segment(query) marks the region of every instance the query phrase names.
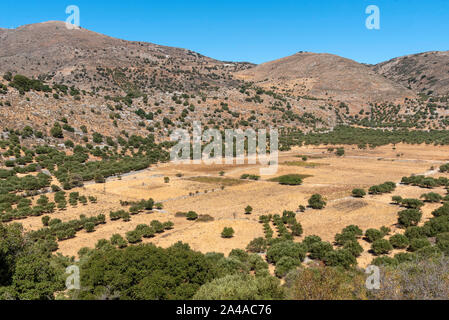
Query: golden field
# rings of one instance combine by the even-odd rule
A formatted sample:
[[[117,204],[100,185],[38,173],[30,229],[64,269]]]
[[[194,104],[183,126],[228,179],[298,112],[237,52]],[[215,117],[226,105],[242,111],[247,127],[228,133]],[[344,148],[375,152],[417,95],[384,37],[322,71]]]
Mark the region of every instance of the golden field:
[[[244,248],[253,238],[263,236],[262,226],[258,221],[259,215],[280,214],[285,210],[297,211],[299,205],[307,206],[307,200],[314,192],[323,195],[328,205],[322,210],[307,209],[304,213],[297,213],[297,220],[303,225],[304,235],[294,240],[299,242],[307,235],[318,235],[324,240],[332,242],[336,233],[346,226],[352,224],[358,225],[362,230],[384,226],[390,227],[393,233],[403,231],[396,227],[398,207],[390,203],[392,195],[399,195],[405,198],[417,198],[428,190],[416,187],[399,185],[393,193],[381,195],[368,195],[362,199],[350,197],[353,188],[365,188],[388,181],[399,182],[402,177],[417,174],[442,175],[435,169],[449,160],[449,147],[440,147],[420,145],[401,145],[380,147],[372,150],[363,150],[346,146],[344,157],[338,157],[333,153],[328,152],[328,146],[303,147],[280,153],[278,173],[271,176],[262,176],[259,181],[239,180],[242,173],[259,175],[260,165],[178,165],[171,163],[161,164],[140,172],[117,178],[108,179],[105,184],[86,184],[83,188],[73,189],[83,195],[95,195],[99,203],[85,206],[69,207],[64,211],[57,211],[50,216],[65,221],[78,218],[81,213],[90,216],[102,213],[107,216],[107,223],[97,227],[94,233],[79,232],[75,238],[59,242],[59,253],[75,256],[81,247],[93,247],[99,239],[109,239],[114,232],[123,235],[142,223],[148,224],[151,220],[174,221],[174,228],[154,238],[142,240],[164,247],[179,241],[187,243],[195,250],[203,252],[221,252],[227,254],[234,248]],[[163,210],[132,215],[130,222],[109,221],[109,211],[121,209],[120,200],[135,201],[149,198],[163,203]],[[308,175],[301,186],[284,186],[268,180],[274,177],[292,173]],[[176,212],[190,211],[213,216],[214,222],[194,222],[175,216]],[[21,221],[27,231],[42,228],[41,217],[30,217]],[[371,245],[363,240],[359,240],[365,251],[358,260],[360,266],[366,266],[374,257],[367,251]],[[423,223],[440,204],[426,204],[423,208]],[[234,238],[224,239],[219,236],[224,227],[232,227],[235,231]],[[244,209],[248,204],[254,209],[251,215],[244,215]],[[446,190],[436,187],[433,191],[444,195]],[[304,163],[300,158],[305,154],[309,159]],[[170,181],[166,184],[163,177],[169,177]],[[225,174],[220,176],[220,170]]]

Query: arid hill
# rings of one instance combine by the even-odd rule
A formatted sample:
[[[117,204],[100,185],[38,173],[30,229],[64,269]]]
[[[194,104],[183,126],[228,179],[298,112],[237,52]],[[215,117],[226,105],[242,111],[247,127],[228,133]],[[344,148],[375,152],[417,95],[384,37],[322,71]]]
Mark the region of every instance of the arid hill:
[[[376,65],[373,68],[374,71],[413,90],[428,94],[435,93],[441,95],[445,95],[449,94],[449,51],[433,51],[399,57]]]
[[[302,96],[310,96],[327,99],[331,99],[351,103],[382,102],[386,101],[393,102],[401,102],[406,97],[413,97],[414,93],[401,85],[388,80],[377,74],[368,67],[352,60],[329,54],[321,54],[301,52],[291,56],[265,63],[237,73],[238,78],[246,80],[255,81],[258,85],[268,87],[276,87],[282,91]]]
[[[12,71],[11,72],[74,85],[81,89],[90,90],[94,87],[97,91],[104,90],[128,92],[132,90],[147,91],[151,88],[165,90],[187,90],[203,86],[227,86],[233,81],[228,78],[229,71],[234,71],[252,65],[243,63],[226,63],[209,58],[189,50],[162,46],[149,43],[127,41],[113,38],[84,29],[69,30],[63,22],[51,21],[35,24],[22,26],[16,29],[4,29],[0,31],[0,72]]]
[[[426,110],[426,101],[420,101],[412,90],[379,74],[369,66],[331,54],[300,53],[256,66],[250,63],[219,61],[189,50],[158,45],[150,43],[121,40],[84,29],[68,29],[64,22],[51,21],[9,29],[0,29],[0,130],[7,128],[21,130],[28,126],[40,131],[51,139],[49,131],[54,122],[63,121],[67,129],[64,137],[77,141],[97,133],[110,137],[126,134],[146,135],[150,133],[160,140],[165,139],[174,128],[191,128],[193,121],[201,121],[204,127],[235,128],[289,127],[307,131],[316,129],[325,130],[341,124],[381,127],[398,125],[428,128],[433,121],[437,127],[446,126],[446,114],[442,111],[438,118],[434,116],[435,110]],[[445,102],[441,101],[435,107],[444,109]]]

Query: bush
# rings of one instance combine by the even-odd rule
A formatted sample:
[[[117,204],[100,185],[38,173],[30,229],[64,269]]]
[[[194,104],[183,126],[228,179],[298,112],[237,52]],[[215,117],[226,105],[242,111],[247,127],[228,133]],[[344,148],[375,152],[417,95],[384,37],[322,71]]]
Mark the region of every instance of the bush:
[[[366,194],[365,190],[357,188],[352,190],[352,196],[358,198],[363,198]]]
[[[384,236],[389,234],[391,231],[391,229],[385,226],[382,226],[380,229],[380,230]]]
[[[315,242],[313,243],[309,246],[310,258],[313,259],[323,260],[326,254],[334,249],[331,243],[323,241],[318,241],[320,242]]]
[[[228,257],[230,258],[234,258],[244,263],[247,263],[249,258],[249,254],[243,250],[241,249],[232,249]]]
[[[308,201],[309,206],[314,209],[322,209],[325,207],[326,203],[320,194],[315,194],[311,196],[311,197]]]
[[[404,235],[398,234],[394,234],[396,235],[391,236],[389,240],[391,244],[394,248],[401,249],[405,249],[409,244],[409,239]]]
[[[357,263],[356,259],[353,254],[349,251],[345,249],[338,249],[340,250],[335,250],[327,252],[324,258],[324,263],[328,266],[336,267],[339,266],[346,268],[349,268],[356,265]]]
[[[409,240],[417,238],[420,238],[425,237],[425,236],[423,228],[416,226],[412,226],[407,228],[404,234]]]
[[[389,241],[385,239],[379,239],[375,241],[372,244],[371,248],[375,255],[388,254],[393,248]]]
[[[43,216],[41,219],[44,226],[48,226],[49,225],[50,217],[48,216]]]
[[[334,240],[335,238],[335,243],[340,246],[343,246],[346,242],[351,241],[357,240],[357,239],[356,235],[352,232],[343,232],[340,234],[336,234]]]
[[[283,256],[276,264],[275,273],[277,277],[281,278],[285,276],[288,272],[294,269],[300,265],[301,264],[299,260],[288,256]]]
[[[89,233],[94,231],[95,229],[95,224],[92,222],[87,222],[84,224],[84,228],[88,233],[89,231]]]
[[[449,205],[446,201],[442,206],[432,211],[432,214],[434,217],[447,216],[449,215]]]
[[[222,232],[221,235],[222,238],[232,238],[234,234],[234,232],[233,228],[229,227],[225,227]]]
[[[339,300],[366,299],[366,295],[365,280],[366,276],[363,272],[351,270],[349,271],[341,268],[323,267],[311,267],[309,268],[300,268],[289,273],[285,279],[285,285],[288,299],[299,300]]]
[[[436,242],[438,249],[446,255],[449,255],[449,232],[443,232],[445,233],[441,233],[436,236]]]
[[[198,218],[198,214],[197,213],[193,211],[189,211],[186,215],[187,220],[196,220]]]
[[[191,299],[197,290],[203,285],[213,280],[216,274],[204,255],[198,252],[192,251],[188,245],[179,242],[168,248],[160,248],[148,243],[136,246],[129,246],[123,249],[111,248],[107,250],[96,248],[86,258],[86,262],[82,264],[80,272],[83,289],[79,293],[79,299],[113,299],[119,297],[126,300],[165,300],[169,299],[182,300]]]
[[[384,300],[412,300],[416,299],[429,300],[445,300],[449,295],[449,288],[447,276],[449,272],[447,257],[439,257],[435,259],[425,260],[417,260],[407,263],[402,263],[392,270],[386,270],[382,273],[382,277],[380,289],[372,292],[375,299]]]
[[[422,215],[422,214],[419,210],[415,209],[406,209],[408,210],[403,210],[398,213],[398,223],[401,225],[406,228],[411,226],[415,226],[420,222]]]
[[[261,275],[263,272],[268,271],[269,266],[268,265],[268,264],[260,255],[256,254],[250,254],[247,262],[249,266],[251,271],[255,271],[256,275],[257,276]]]
[[[321,242],[322,239],[319,236],[315,235],[308,235],[310,236],[306,236],[302,242],[302,244],[306,247],[309,252],[310,249],[312,244],[317,242]]]
[[[163,233],[165,228],[164,229],[164,225],[161,222],[157,220],[154,220],[150,222],[150,225],[156,233]]]
[[[364,251],[362,247],[358,242],[359,241],[349,241],[344,244],[343,249],[347,250],[356,257],[359,257],[363,251]]]
[[[352,233],[357,237],[361,236],[363,235],[363,231],[356,225],[350,225],[346,227],[342,230],[342,233]]]
[[[401,205],[402,200],[403,200],[401,196],[392,196],[392,200],[394,203],[399,205],[400,203]]]
[[[306,253],[306,248],[301,244],[289,240],[285,241],[286,240],[273,244],[267,251],[266,257],[268,262],[276,264],[282,257],[287,256],[302,261],[304,260]]]
[[[431,246],[431,244],[427,238],[415,238],[417,239],[412,239],[410,242],[409,251],[411,251],[413,252],[418,250],[427,246]]]
[[[345,152],[344,148],[337,148],[336,153],[337,156],[342,156],[346,153]]]
[[[413,199],[409,198],[410,199],[402,199],[401,204],[403,206],[407,208],[413,209],[417,209],[421,208],[424,204],[423,202],[417,199]]]
[[[398,263],[411,262],[415,260],[416,260],[416,256],[414,253],[406,252],[401,252],[394,255],[394,259],[397,260]]]
[[[423,194],[419,197],[421,198],[424,198],[425,201],[430,202],[438,202],[442,201],[443,197],[439,194],[438,193],[430,192],[431,193]]]
[[[263,237],[259,237],[254,239],[247,245],[246,250],[250,252],[257,253],[262,253],[266,251],[267,247],[267,241]]]
[[[425,260],[434,259],[439,257],[443,254],[442,253],[438,246],[433,246],[429,245],[428,247],[427,245],[415,251],[415,253],[418,259],[423,260]]]
[[[367,229],[365,233],[365,240],[371,243],[384,237],[384,235],[381,231],[376,229],[370,228],[371,229]]]
[[[134,230],[126,233],[126,238],[128,241],[128,242],[133,244],[136,243],[140,242],[142,237],[141,233],[138,231]]]
[[[298,221],[297,223],[296,221],[291,224],[289,224],[290,229],[293,236],[301,236],[303,234],[303,230],[302,226]]]
[[[155,236],[155,230],[151,227],[145,224],[141,224],[136,227],[135,231],[138,231],[143,238],[151,238]]]
[[[119,234],[113,234],[110,239],[111,244],[115,245],[120,248],[123,248],[127,246],[127,241]]]
[[[251,214],[253,210],[253,209],[249,204],[245,209],[245,214]]]
[[[290,175],[285,175],[278,178],[278,180],[279,184],[284,185],[298,185],[302,184],[302,178],[300,175],[294,174],[288,174]]]
[[[398,265],[398,261],[396,259],[386,256],[381,256],[373,259],[371,263],[372,265],[381,266],[396,266]]]
[[[174,225],[175,224],[171,221],[167,221],[163,223],[163,226],[165,230],[169,230],[173,229]]]
[[[234,275],[228,275],[222,278],[216,279],[203,285],[195,294],[193,298],[195,300],[269,300],[274,299],[278,300],[284,298],[284,292],[280,285],[279,280],[271,276],[261,277],[255,277],[248,275],[236,274]]]
[[[389,193],[395,190],[396,186],[397,185],[393,182],[386,182],[380,185],[377,185],[370,187],[368,191],[370,195],[371,194],[377,195],[375,194]]]
[[[449,232],[449,216],[441,216],[439,217],[435,217],[425,222],[424,226],[422,228],[423,234],[424,234],[429,237],[433,237],[440,233],[442,233]]]

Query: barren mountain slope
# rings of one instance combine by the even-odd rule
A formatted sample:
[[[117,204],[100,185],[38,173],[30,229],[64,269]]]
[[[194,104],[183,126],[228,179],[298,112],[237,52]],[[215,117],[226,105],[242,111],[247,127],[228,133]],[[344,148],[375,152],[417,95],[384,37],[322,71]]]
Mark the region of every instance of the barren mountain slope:
[[[262,64],[257,66],[237,73],[237,78],[254,81],[259,85],[269,87],[274,86],[283,91],[302,96],[312,96],[322,98],[329,98],[350,103],[382,102],[386,101],[395,102],[402,102],[405,97],[414,97],[413,92],[377,74],[368,67],[351,60],[330,54],[300,53],[291,56]]]
[[[234,77],[235,73],[255,65],[249,63],[227,62],[215,60],[189,50],[162,46],[149,43],[120,40],[83,29],[67,30],[65,23],[53,21],[23,26],[16,29],[0,29],[0,75],[11,72],[9,77],[0,79],[0,84],[5,85],[6,92],[0,95],[0,107],[3,116],[0,120],[0,128],[20,128],[37,125],[44,132],[56,121],[66,118],[81,136],[80,126],[86,126],[92,131],[114,136],[125,130],[133,133],[148,134],[148,130],[158,137],[166,135],[171,127],[188,127],[193,120],[201,120],[205,124],[226,127],[235,125],[257,127],[275,123],[294,127],[327,126],[336,122],[336,116],[332,104],[322,100],[299,99],[285,95],[273,95],[271,90],[263,91],[259,88]],[[40,79],[51,87],[50,92],[20,92],[9,82],[17,74]],[[61,92],[61,83],[67,88]]]
[[[445,95],[449,94],[449,51],[433,51],[400,57],[375,65],[373,70],[392,80],[400,83],[413,90],[425,93],[435,93],[441,95]]]
[[[211,85],[227,86],[232,82],[227,73],[249,66],[250,64],[226,63],[209,58],[189,50],[162,46],[149,43],[127,41],[113,38],[83,29],[68,30],[64,22],[51,21],[47,22],[23,26],[16,29],[0,31],[0,72],[10,71],[28,76],[40,77],[44,79],[73,84],[79,88],[89,90],[95,88],[115,91],[119,88],[126,92],[132,89],[145,91],[150,88],[173,90],[181,88],[188,90],[198,86]]]

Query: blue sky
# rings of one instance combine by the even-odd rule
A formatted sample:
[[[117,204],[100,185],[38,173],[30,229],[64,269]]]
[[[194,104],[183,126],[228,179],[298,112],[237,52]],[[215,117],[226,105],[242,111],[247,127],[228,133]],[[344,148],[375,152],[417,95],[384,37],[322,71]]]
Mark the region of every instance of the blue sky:
[[[74,0],[67,2],[59,0],[39,1],[35,0],[3,1],[0,13],[0,28],[13,28],[21,25],[52,20],[66,21],[65,7],[76,4],[80,9],[81,27],[112,36],[128,40],[137,40],[190,49],[217,59],[229,61],[246,61],[261,63],[293,54],[299,51],[324,52],[336,54],[365,63],[377,63],[400,55],[435,50],[449,50],[449,0],[318,0],[238,1],[204,0],[178,1],[130,0],[126,1]],[[377,5],[380,10],[380,30],[368,30],[365,26],[366,15],[365,8],[369,5]]]

